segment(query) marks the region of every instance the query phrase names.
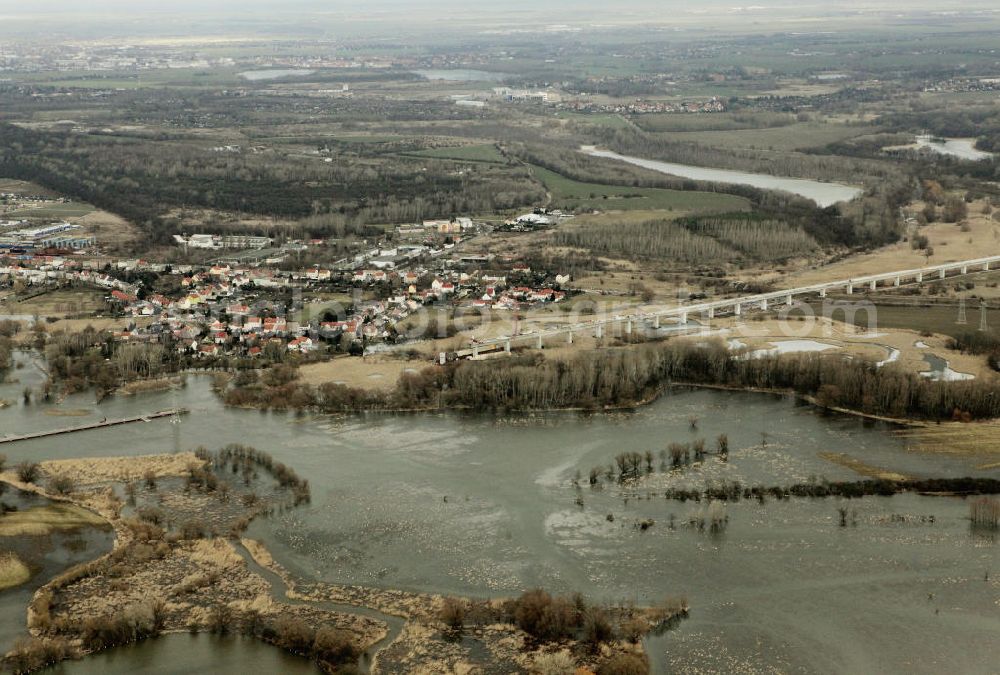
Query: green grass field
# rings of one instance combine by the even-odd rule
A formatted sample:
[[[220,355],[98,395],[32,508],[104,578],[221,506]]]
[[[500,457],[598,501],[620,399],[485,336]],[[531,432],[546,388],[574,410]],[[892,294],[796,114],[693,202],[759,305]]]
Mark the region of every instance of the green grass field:
[[[559,111],[554,116],[558,118],[591,125],[610,128],[626,128],[630,126],[629,121],[622,116],[617,114],[611,114],[597,113],[593,114],[587,113],[580,113],[569,111]]]
[[[353,135],[340,135],[336,134],[330,137],[333,140],[346,143],[383,143],[408,140],[409,137],[401,135],[389,134]]]
[[[795,123],[795,118],[791,114],[771,112],[737,113],[726,112],[700,115],[667,113],[659,113],[635,116],[635,124],[645,130],[651,132],[683,132],[726,131],[774,128],[788,126]]]
[[[106,309],[105,295],[104,291],[89,289],[71,289],[67,288],[50,291],[10,305],[8,310],[16,314],[37,314],[41,316],[70,316],[96,312]]]
[[[821,147],[848,139],[878,132],[871,126],[851,126],[835,123],[803,122],[780,127],[760,129],[697,131],[668,133],[669,140],[692,142],[720,148],[749,148],[782,150],[787,151]]]
[[[17,81],[25,83],[73,88],[120,89],[135,89],[149,87],[170,87],[193,88],[230,85],[245,81],[238,77],[237,69],[229,68],[179,68],[170,69],[147,70],[140,73],[125,72],[119,73],[110,73],[94,76],[83,71],[46,71],[34,73],[17,73],[14,77]]]
[[[54,198],[60,195],[53,191],[31,182],[9,178],[0,178],[0,192],[8,192],[20,195],[42,195]]]
[[[657,210],[674,211],[677,215],[694,212],[729,212],[749,209],[749,201],[743,198],[725,194],[694,191],[684,191],[654,188],[643,188],[579,182],[543,168],[533,166],[533,172],[551,194],[553,206],[573,210],[587,209],[598,210]]]
[[[958,324],[958,304],[947,306],[903,306],[880,304],[875,305],[875,324],[878,329],[898,328],[919,331],[925,331],[954,337],[959,335],[978,331],[980,319],[980,310],[977,304],[968,302],[966,312],[966,324]],[[992,336],[1000,335],[1000,310],[987,308],[987,319],[988,331]],[[869,321],[865,311],[861,310],[853,314],[853,324],[868,328]],[[834,309],[831,318],[842,321],[846,318],[844,309]],[[814,312],[818,314],[823,310],[819,303],[811,303]]]
[[[504,161],[503,157],[494,145],[484,144],[482,145],[468,145],[464,146],[435,148],[407,153],[409,155],[445,159],[461,160],[492,163],[500,163]]]
[[[25,208],[14,211],[6,215],[13,218],[51,218],[55,219],[64,218],[76,218],[84,216],[95,211],[95,207],[82,203],[58,203],[35,208]]]

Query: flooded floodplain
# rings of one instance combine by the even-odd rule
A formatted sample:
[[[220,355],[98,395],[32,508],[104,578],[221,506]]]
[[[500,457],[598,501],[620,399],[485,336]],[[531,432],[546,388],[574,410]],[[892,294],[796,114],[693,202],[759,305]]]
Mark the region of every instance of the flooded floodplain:
[[[693,526],[709,507],[705,504],[665,499],[665,490],[731,483],[771,486],[813,481],[862,479],[844,458],[912,477],[1000,476],[1000,469],[979,469],[981,458],[915,452],[891,426],[822,413],[784,396],[678,388],[640,410],[601,414],[467,415],[457,414],[318,416],[225,409],[210,390],[208,378],[192,376],[182,390],[113,398],[96,406],[89,396],[72,396],[60,405],[110,419],[181,405],[192,410],[178,425],[165,420],[12,444],[5,447],[10,460],[144,454],[239,442],[258,446],[311,480],[312,505],[253,523],[249,536],[263,541],[282,565],[308,579],[484,597],[510,595],[537,585],[558,592],[580,591],[603,602],[653,604],[668,596],[686,596],[692,608],[690,619],[647,643],[656,672],[889,672],[987,672],[1000,654],[995,638],[1000,632],[1000,559],[994,538],[971,529],[963,499],[905,494],[892,497],[742,501],[724,507],[726,525],[714,532]],[[653,454],[652,471],[624,484],[602,474],[597,485],[589,485],[589,470],[613,463],[617,453],[648,450]],[[711,455],[675,470],[658,454],[670,444],[704,439],[711,450],[721,433],[729,435],[729,461]],[[4,433],[66,426],[66,419],[46,414],[46,406],[17,404],[0,413]],[[0,397],[16,400],[23,383],[0,386]]]

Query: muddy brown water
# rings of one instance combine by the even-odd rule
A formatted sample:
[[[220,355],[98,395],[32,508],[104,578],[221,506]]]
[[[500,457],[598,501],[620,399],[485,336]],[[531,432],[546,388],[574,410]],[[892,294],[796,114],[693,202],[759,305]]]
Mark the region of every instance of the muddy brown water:
[[[45,535],[0,536],[0,551],[12,551],[27,565],[32,574],[31,578],[23,584],[0,591],[0,651],[7,651],[19,636],[26,635],[26,611],[35,590],[69,568],[96,558],[110,551],[114,541],[114,533],[110,526],[84,526],[72,530],[58,531]],[[3,488],[0,502],[20,510],[42,507],[52,503],[50,500],[32,493],[23,492],[5,484],[0,484]]]
[[[827,499],[735,503],[727,507],[728,527],[714,535],[684,525],[702,506],[665,500],[656,490],[730,480],[763,485],[859,478],[846,467],[823,460],[819,453],[844,453],[875,466],[920,477],[974,475],[1000,477],[998,469],[976,470],[983,458],[916,453],[886,425],[849,417],[825,415],[785,397],[746,393],[680,389],[637,411],[606,414],[468,415],[457,414],[322,416],[225,409],[211,392],[207,378],[193,376],[184,390],[109,399],[96,406],[88,396],[71,397],[63,406],[93,409],[93,415],[116,417],[181,405],[193,411],[178,424],[161,421],[7,445],[10,459],[142,454],[240,442],[263,448],[310,480],[313,498],[310,506],[254,523],[248,535],[263,541],[282,565],[304,579],[486,597],[510,595],[538,585],[560,593],[581,590],[594,601],[651,604],[668,596],[685,595],[692,608],[690,619],[647,642],[656,672],[868,672],[891,673],[992,672],[1000,653],[1000,560],[995,537],[971,531],[963,499],[903,495],[846,502]],[[573,486],[574,474],[611,461],[619,451],[663,449],[670,441],[713,440],[720,432],[730,435],[730,462],[713,459],[679,473],[654,471],[639,488]],[[0,414],[1,428],[21,432],[56,426],[63,421],[20,403]],[[837,507],[844,505],[853,524],[840,528]],[[635,526],[644,519],[655,523],[644,531]]]

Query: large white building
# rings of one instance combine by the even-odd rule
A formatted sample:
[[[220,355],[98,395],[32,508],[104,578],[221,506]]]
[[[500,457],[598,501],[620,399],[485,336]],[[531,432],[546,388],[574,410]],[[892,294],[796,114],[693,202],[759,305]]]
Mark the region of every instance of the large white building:
[[[192,248],[211,249],[261,249],[271,245],[272,239],[268,237],[251,235],[227,235],[193,234],[189,236],[174,235],[174,239],[178,244]]]

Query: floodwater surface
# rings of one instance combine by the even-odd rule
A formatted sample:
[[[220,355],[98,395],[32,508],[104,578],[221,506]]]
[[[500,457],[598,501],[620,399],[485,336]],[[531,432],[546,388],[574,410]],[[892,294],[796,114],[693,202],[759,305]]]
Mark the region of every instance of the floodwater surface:
[[[11,648],[18,637],[26,635],[27,607],[35,591],[64,571],[76,565],[98,558],[111,550],[115,534],[110,526],[87,525],[66,530],[56,530],[47,534],[25,534],[0,536],[0,553],[14,553],[28,568],[32,576],[24,583],[0,591],[0,652],[5,652]],[[4,488],[0,494],[0,501],[8,508],[15,508],[19,511],[43,508],[54,503],[47,498],[0,484]]]
[[[67,661],[45,671],[61,675],[132,675],[139,672],[145,675],[188,675],[194,673],[239,673],[243,675],[318,675],[322,671],[310,661],[252,639],[232,636],[226,637],[198,634],[172,634],[99,653],[79,661]]]
[[[192,376],[183,390],[112,398],[96,406],[90,396],[69,396],[62,407],[91,410],[90,418],[129,416],[182,404],[192,410],[178,425],[164,420],[10,444],[4,448],[10,459],[142,454],[240,442],[264,449],[311,481],[312,504],[253,524],[248,535],[262,540],[282,565],[308,579],[484,597],[511,595],[538,585],[556,592],[582,591],[594,601],[651,604],[670,596],[685,596],[692,615],[673,630],[647,641],[656,672],[869,672],[892,673],[989,672],[1000,657],[1000,563],[994,538],[971,530],[962,498],[907,495],[854,500],[814,499],[736,503],[725,508],[728,524],[715,534],[687,524],[705,514],[706,505],[664,499],[665,489],[737,481],[744,485],[784,485],[808,481],[860,479],[837,456],[916,476],[1000,476],[998,469],[978,470],[983,458],[917,453],[887,425],[820,413],[785,396],[678,388],[637,411],[600,414],[473,415],[451,414],[326,416],[224,409],[210,390],[209,378]],[[652,470],[637,483],[622,485],[601,475],[599,486],[589,486],[590,468],[607,466],[620,451],[653,452]],[[723,432],[729,436],[729,461],[714,456],[675,471],[661,465],[660,452],[670,443],[705,439],[709,451]],[[18,404],[0,414],[2,429],[18,432],[65,426],[67,419],[45,415],[45,406]]]

